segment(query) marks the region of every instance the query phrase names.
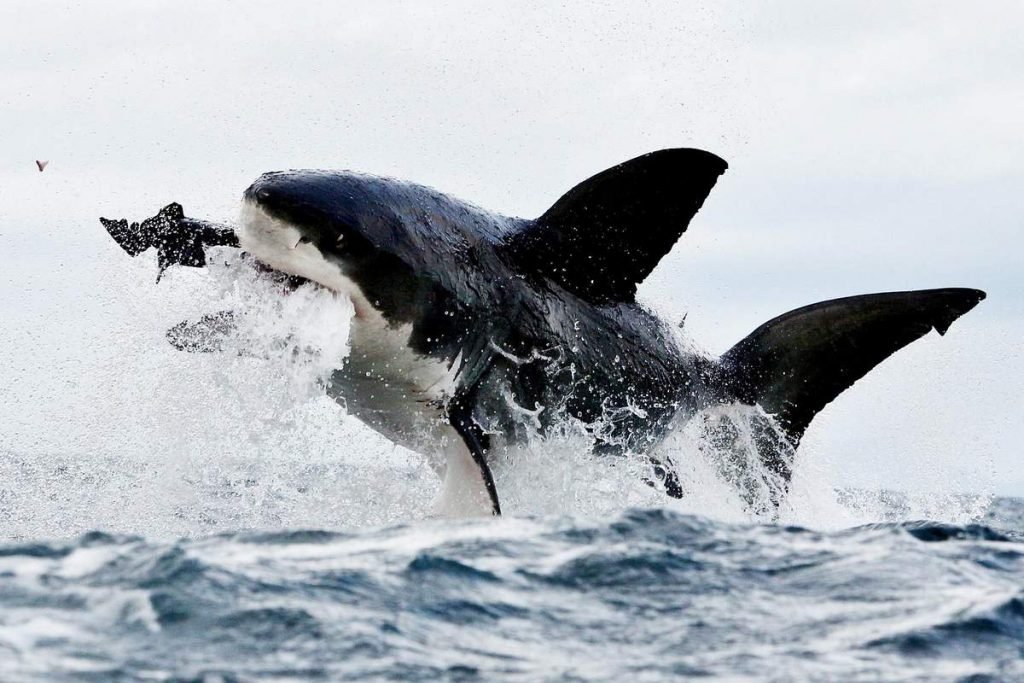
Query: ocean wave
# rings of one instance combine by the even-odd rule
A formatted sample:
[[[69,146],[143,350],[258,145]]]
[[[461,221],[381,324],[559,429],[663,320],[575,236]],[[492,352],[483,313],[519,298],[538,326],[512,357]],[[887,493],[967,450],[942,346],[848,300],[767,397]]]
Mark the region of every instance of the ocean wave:
[[[1023,674],[1019,655],[1024,643],[1024,546],[1015,532],[988,526],[924,522],[872,525],[827,532],[796,527],[730,524],[659,509],[631,509],[605,522],[573,517],[515,518],[448,523],[426,522],[348,533],[312,530],[237,533],[167,542],[92,532],[67,542],[0,545],[0,672],[3,680],[250,680],[373,678],[413,680],[654,680],[691,675],[778,680],[965,680],[972,675],[1007,681]]]

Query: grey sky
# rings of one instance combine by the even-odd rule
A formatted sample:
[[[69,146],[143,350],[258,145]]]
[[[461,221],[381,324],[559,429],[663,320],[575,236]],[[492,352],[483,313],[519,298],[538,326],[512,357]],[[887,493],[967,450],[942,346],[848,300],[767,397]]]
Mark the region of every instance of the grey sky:
[[[52,302],[89,283],[78,269],[83,261],[124,265],[94,220],[99,215],[142,217],[171,200],[181,201],[191,215],[230,219],[244,187],[262,171],[292,167],[351,168],[420,181],[500,212],[536,216],[574,183],[617,162],[663,146],[695,146],[717,152],[731,164],[691,228],[642,291],[646,300],[670,316],[690,311],[686,326],[698,344],[717,354],[774,314],[825,298],[873,291],[958,285],[985,288],[990,297],[942,338],[926,339],[888,362],[825,411],[809,433],[807,450],[833,467],[837,484],[979,486],[1024,495],[1019,439],[1024,369],[1019,343],[1024,327],[1024,207],[1021,121],[1024,114],[1024,7],[1018,2],[770,2],[764,3],[588,2],[539,3],[423,2],[69,3],[6,0],[0,8],[0,239],[6,258],[0,288],[8,367],[25,367],[45,311],[75,312]],[[25,410],[24,381],[0,410]],[[31,163],[38,158],[52,161],[43,175]]]

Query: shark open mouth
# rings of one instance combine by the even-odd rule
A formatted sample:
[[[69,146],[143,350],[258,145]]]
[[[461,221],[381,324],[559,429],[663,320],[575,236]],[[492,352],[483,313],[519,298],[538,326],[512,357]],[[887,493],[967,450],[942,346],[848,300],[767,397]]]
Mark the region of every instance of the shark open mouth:
[[[243,200],[237,234],[238,246],[266,268],[284,274],[289,280],[281,282],[285,286],[298,286],[305,282],[314,282],[319,286],[351,300],[356,310],[356,315],[364,317],[370,314],[371,306],[354,282],[348,278],[338,262],[320,250],[314,241],[299,226],[270,212],[264,206],[249,198]]]
[[[258,260],[252,259],[252,265],[255,270],[272,280],[280,289],[284,294],[289,294],[301,287],[308,284],[320,288],[327,289],[325,286],[310,279],[300,276],[290,274],[272,267]]]

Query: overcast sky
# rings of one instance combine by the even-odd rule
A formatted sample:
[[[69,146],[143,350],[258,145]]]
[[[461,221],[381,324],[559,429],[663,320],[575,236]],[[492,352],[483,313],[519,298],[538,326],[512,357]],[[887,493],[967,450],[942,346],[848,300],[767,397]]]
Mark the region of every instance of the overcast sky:
[[[0,304],[8,367],[25,367],[41,337],[55,334],[41,311],[59,311],[70,326],[94,323],[77,308],[45,305],[91,294],[81,263],[124,264],[95,221],[97,215],[144,217],[174,199],[192,216],[232,220],[242,191],[259,172],[290,167],[348,168],[416,180],[503,213],[536,216],[575,183],[615,163],[661,147],[696,146],[722,155],[731,165],[687,233],[641,291],[645,301],[674,318],[688,311],[687,329],[697,343],[716,355],[775,314],[821,299],[874,291],[950,286],[980,287],[990,296],[943,338],[933,335],[890,360],[826,410],[808,433],[806,449],[830,463],[838,482],[878,486],[944,482],[1024,495],[1019,426],[1024,413],[1024,296],[1024,132],[1024,5],[1019,2],[559,2],[260,2],[60,2],[5,0],[0,7],[0,238],[4,257]],[[24,381],[0,407],[9,418],[26,407]],[[51,160],[45,174],[35,171],[34,159]]]

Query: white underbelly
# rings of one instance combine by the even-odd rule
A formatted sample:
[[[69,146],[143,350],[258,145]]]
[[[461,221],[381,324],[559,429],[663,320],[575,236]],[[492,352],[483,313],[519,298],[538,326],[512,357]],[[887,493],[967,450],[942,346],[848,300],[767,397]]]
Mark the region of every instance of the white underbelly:
[[[451,429],[446,420],[445,407],[454,390],[457,362],[450,366],[442,361],[418,354],[408,347],[410,330],[406,327],[391,328],[366,325],[366,321],[354,319],[350,334],[350,352],[343,365],[333,376],[329,391],[333,398],[344,404],[348,412],[401,446],[425,453],[437,452],[451,436]]]

